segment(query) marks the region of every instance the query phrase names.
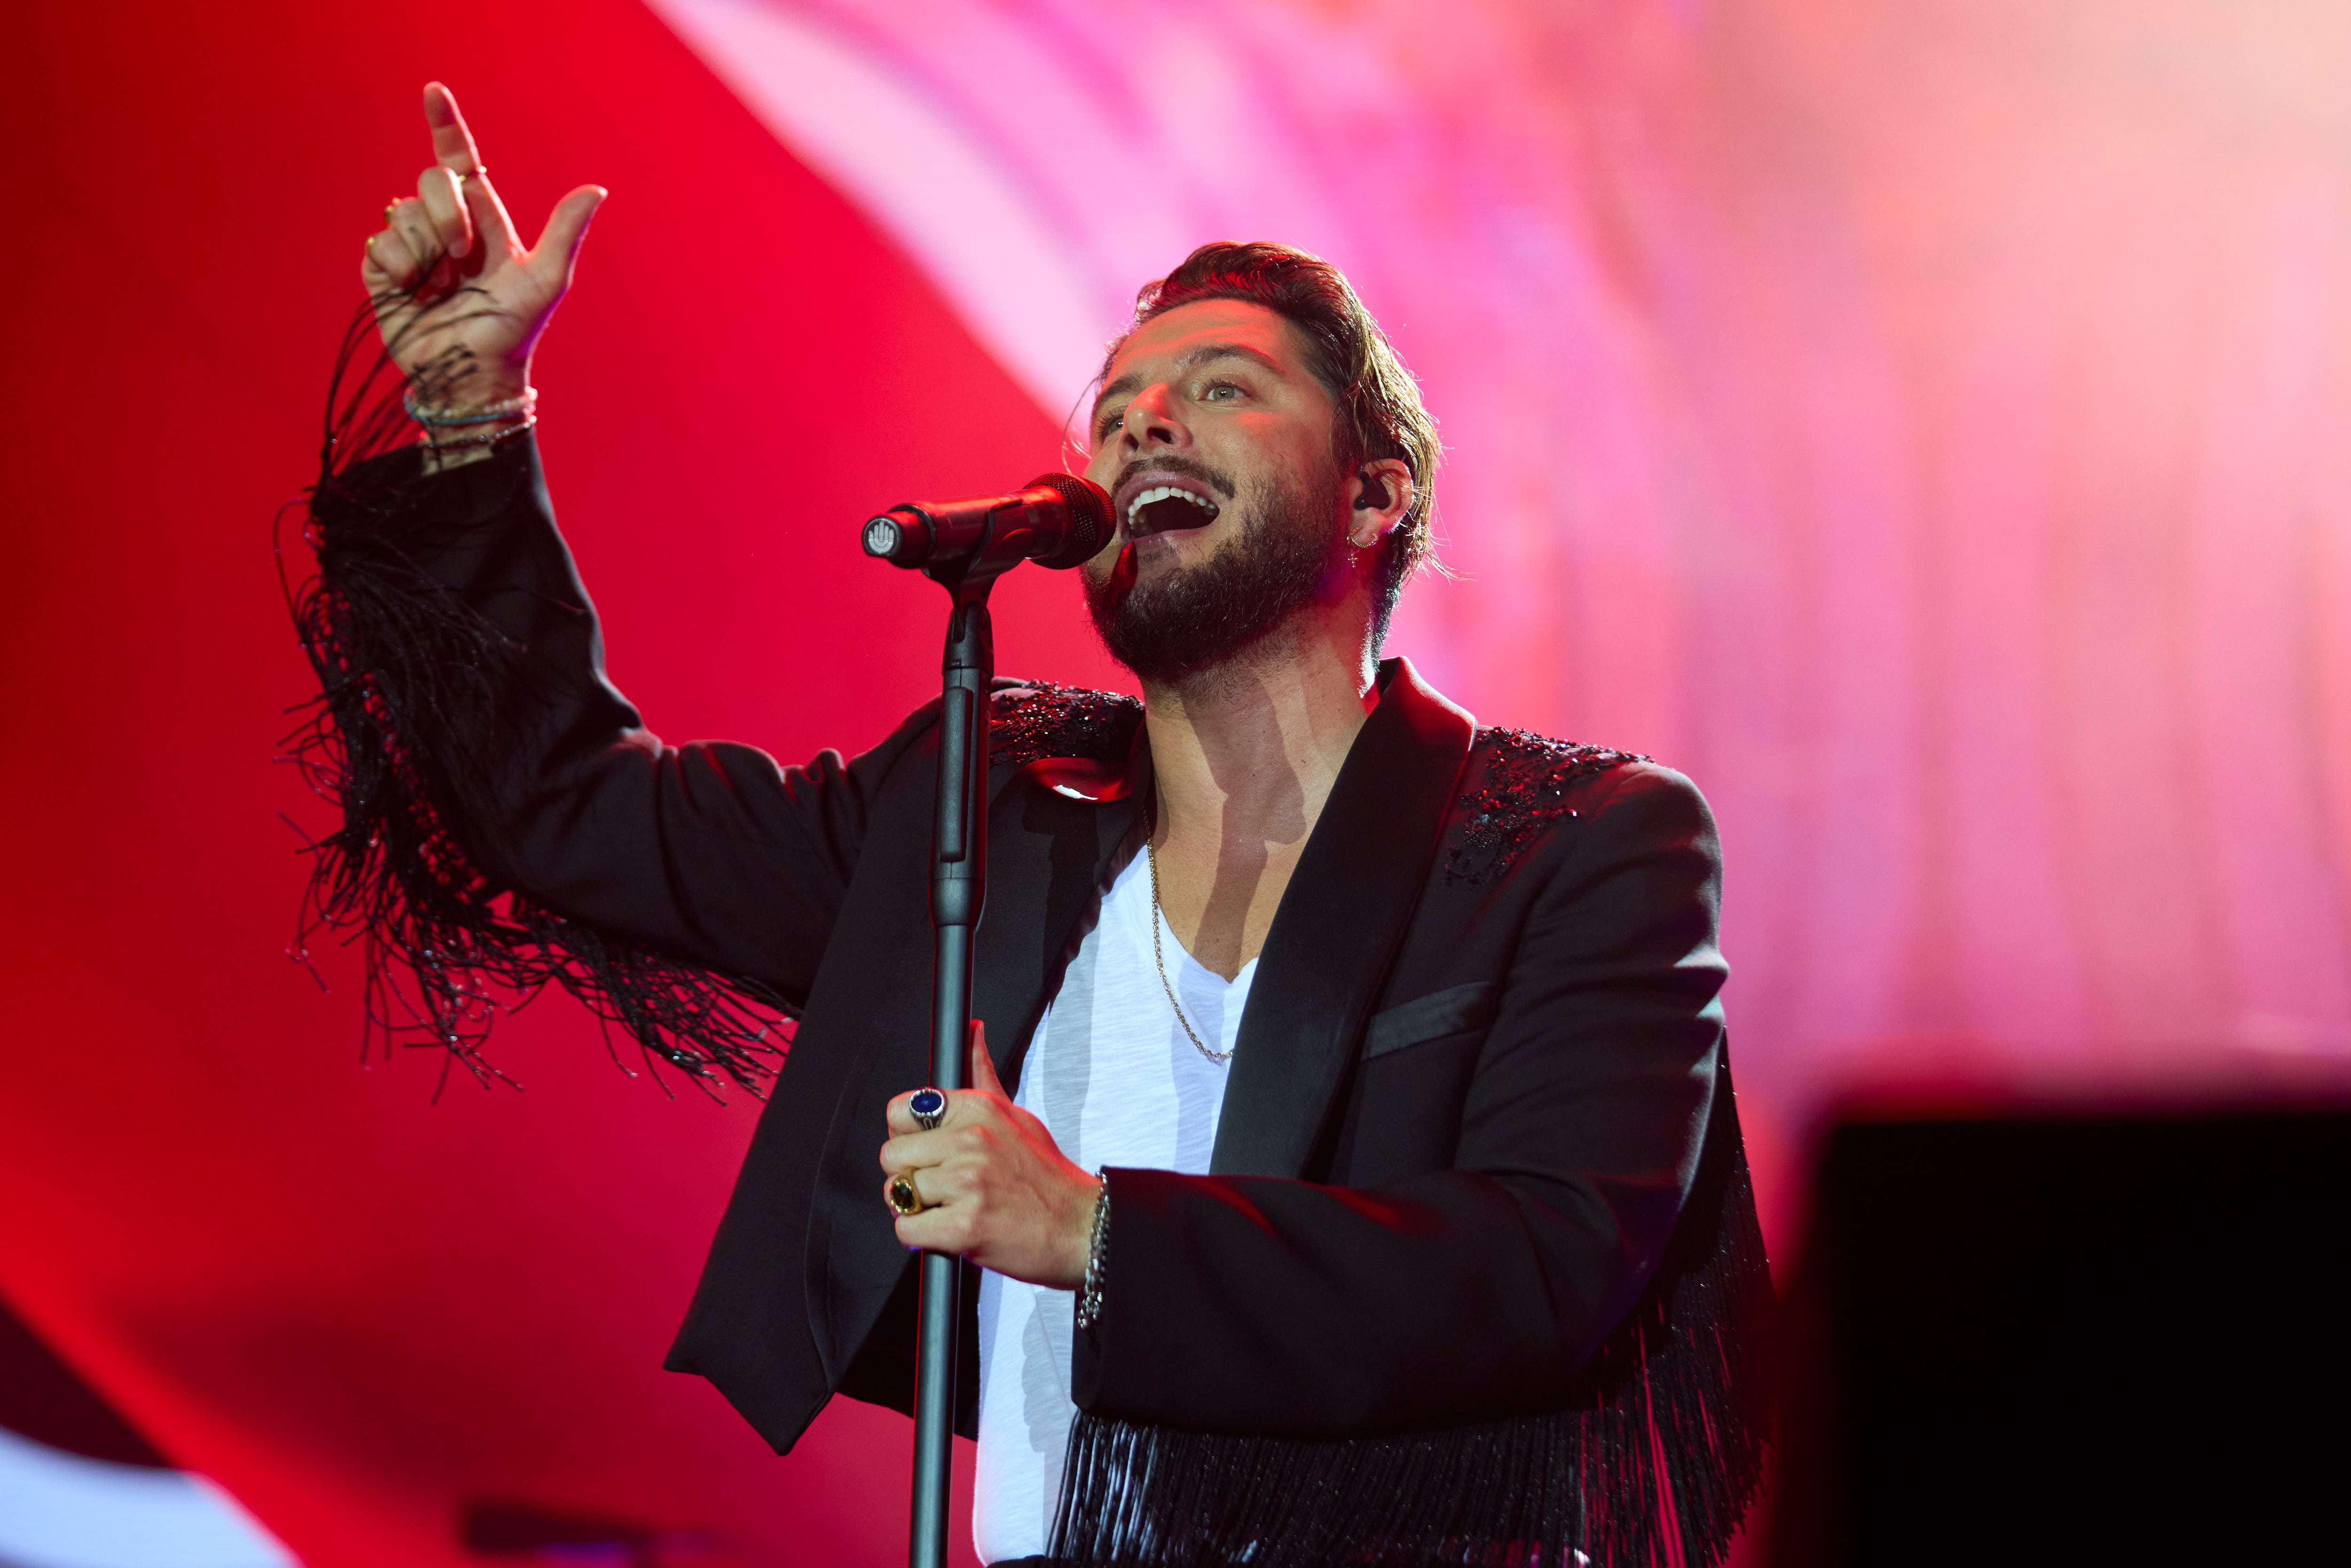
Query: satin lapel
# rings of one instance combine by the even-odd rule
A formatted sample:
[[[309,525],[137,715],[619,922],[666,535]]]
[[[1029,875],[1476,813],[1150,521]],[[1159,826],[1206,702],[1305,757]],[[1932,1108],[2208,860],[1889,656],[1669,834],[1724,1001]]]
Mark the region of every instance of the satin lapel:
[[[1469,716],[1421,682],[1406,660],[1391,664],[1382,700],[1357,736],[1280,904],[1255,976],[1238,1036],[1211,1166],[1215,1174],[1297,1176],[1303,1172],[1420,896],[1476,731]]]
[[[1008,1090],[1015,1092],[1028,1040],[1050,995],[1058,990],[1061,967],[1081,934],[1079,922],[1089,915],[1107,868],[1137,821],[1148,787],[1147,752],[1136,727],[1140,753],[1113,800],[1071,799],[1027,771],[1000,787],[991,809],[987,898],[979,930],[974,983],[974,1013],[985,1025],[992,1060]]]

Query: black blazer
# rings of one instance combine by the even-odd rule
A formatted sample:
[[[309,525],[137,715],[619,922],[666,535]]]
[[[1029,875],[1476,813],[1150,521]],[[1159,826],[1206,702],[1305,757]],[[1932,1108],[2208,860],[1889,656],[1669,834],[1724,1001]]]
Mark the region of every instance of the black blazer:
[[[1695,1341],[1671,1294],[1705,1298],[1707,1354],[1727,1365],[1725,1291],[1752,1291],[1761,1260],[1727,1083],[1717,931],[1719,851],[1708,807],[1687,778],[1635,757],[1482,727],[1393,658],[1270,930],[1240,1032],[1209,1176],[1113,1169],[1104,1311],[1077,1339],[1071,1383],[1102,1487],[1150,1444],[1227,1439],[1354,1455],[1458,1429],[1551,1432],[1531,1467],[1597,1464],[1559,1413],[1627,1407],[1627,1376],[1643,1385],[1654,1429],[1662,1343]],[[742,980],[799,1011],[798,1028],[667,1365],[709,1377],[778,1451],[788,1450],[834,1392],[909,1407],[914,1270],[877,1193],[884,1103],[927,1076],[930,940],[926,906],[935,704],[850,761],[831,751],[790,768],[746,746],[663,744],[602,676],[600,636],[526,438],[486,461],[424,480],[400,467],[369,505],[319,501],[323,590],[362,621],[382,575],[409,571],[407,601],[494,629],[474,706],[432,725],[380,720],[483,880],[604,939]],[[1114,872],[1138,849],[1152,779],[1136,703],[1100,694],[1006,684],[995,698],[989,895],[978,937],[974,1003],[1007,1083]],[[1628,1499],[1689,1484],[1677,1470],[1745,1463],[1718,1435],[1693,1459],[1635,1458]],[[1716,1404],[1676,1418],[1719,1427],[1753,1377],[1745,1364],[1700,1375]],[[394,637],[371,638],[379,687],[401,688]],[[972,1431],[977,1359],[967,1338],[960,1427]]]

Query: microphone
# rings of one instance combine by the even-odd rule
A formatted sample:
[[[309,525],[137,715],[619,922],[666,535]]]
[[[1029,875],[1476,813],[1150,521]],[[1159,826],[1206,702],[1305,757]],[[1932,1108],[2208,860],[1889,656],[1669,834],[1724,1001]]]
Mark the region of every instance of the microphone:
[[[868,519],[861,539],[864,553],[906,569],[935,569],[984,554],[1010,564],[1025,558],[1054,570],[1074,567],[1096,554],[1114,532],[1110,496],[1099,486],[1084,478],[1055,473],[1043,475],[1017,493],[944,502],[906,503]]]

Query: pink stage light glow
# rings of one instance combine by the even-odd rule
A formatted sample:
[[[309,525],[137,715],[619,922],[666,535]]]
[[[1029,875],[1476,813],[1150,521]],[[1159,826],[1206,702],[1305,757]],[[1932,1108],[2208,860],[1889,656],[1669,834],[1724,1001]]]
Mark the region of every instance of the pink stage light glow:
[[[2351,679],[2343,450],[2351,330],[2329,285],[2351,249],[2339,132],[2351,26],[2323,6],[1778,4],[1104,5],[1003,7],[970,0],[653,0],[654,6],[778,134],[897,238],[1050,416],[1067,413],[1139,283],[1206,238],[1283,238],[1337,259],[1391,329],[1445,424],[1444,558],[1461,576],[1416,587],[1393,639],[1483,716],[1652,752],[1696,774],[1721,809],[1730,859],[1731,1004],[1750,1090],[1783,1124],[1850,1082],[1932,1061],[1970,1080],[2121,1091],[2265,1075],[2270,1057],[2351,1054]]]
[[[614,190],[538,368],[556,502],[610,627],[614,676],[666,737],[740,737],[791,758],[866,742],[935,688],[935,605],[856,554],[856,523],[906,496],[975,494],[1040,471],[1135,287],[1206,238],[1286,238],[1345,267],[1424,382],[1448,444],[1438,513],[1451,577],[1414,586],[1392,640],[1482,718],[1651,753],[1698,778],[1721,814],[1741,1099],[1775,1246],[1786,1252],[1796,1146],[1824,1107],[1873,1082],[1974,1095],[2213,1096],[2326,1077],[2351,1051],[2351,15],[2313,0],[424,0],[397,15],[275,0],[214,8],[104,0],[13,17],[21,89],[3,99],[33,241],[0,251],[15,334],[0,682],[16,749],[0,784],[13,844],[0,960],[12,1006],[0,1171],[1,1295],[172,1460],[216,1479],[305,1563],[459,1565],[462,1519],[607,1515],[761,1563],[889,1561],[903,1548],[904,1422],[840,1401],[789,1459],[772,1460],[710,1389],[656,1371],[749,1131],[749,1108],[671,1101],[610,1071],[590,1023],[559,998],[502,1024],[496,1057],[530,1092],[431,1095],[431,1061],[357,1069],[356,966],[327,951],[327,998],[281,956],[303,872],[278,814],[317,811],[270,757],[306,685],[263,541],[267,516],[311,472],[319,398],[365,234],[418,167],[417,86],[455,84],[525,225],[580,179]],[[1066,580],[1029,573],[998,592],[1004,670],[1114,685]]]

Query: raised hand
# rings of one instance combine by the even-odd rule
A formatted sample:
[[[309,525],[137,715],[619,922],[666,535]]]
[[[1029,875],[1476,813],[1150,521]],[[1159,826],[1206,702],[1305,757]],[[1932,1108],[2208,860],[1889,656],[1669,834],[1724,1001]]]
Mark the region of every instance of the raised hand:
[[[436,161],[419,176],[416,194],[388,204],[385,228],[369,238],[360,276],[377,307],[378,324],[395,362],[425,401],[456,409],[479,407],[516,396],[528,385],[531,351],[570,283],[591,217],[608,193],[599,185],[579,185],[558,204],[532,249],[521,248],[452,93],[435,81],[424,89],[423,105]]]

